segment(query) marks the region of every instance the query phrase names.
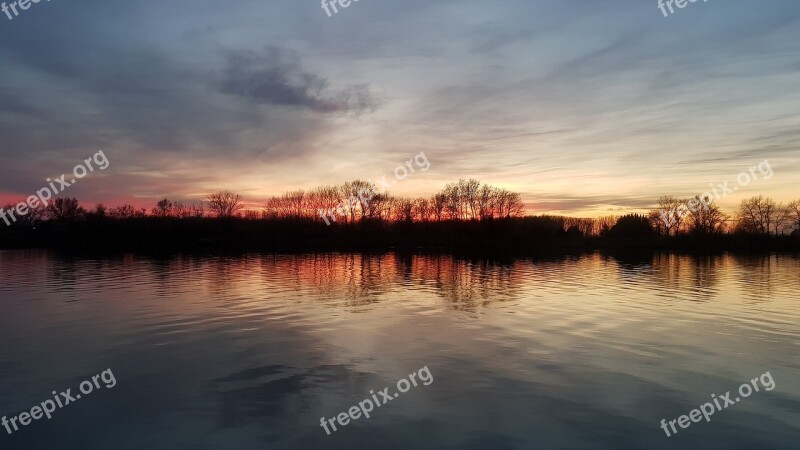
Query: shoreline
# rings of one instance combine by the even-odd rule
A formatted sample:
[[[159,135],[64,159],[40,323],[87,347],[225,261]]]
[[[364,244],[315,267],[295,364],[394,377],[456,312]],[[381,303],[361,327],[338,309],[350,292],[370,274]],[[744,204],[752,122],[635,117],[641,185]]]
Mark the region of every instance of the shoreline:
[[[800,236],[735,234],[665,236],[636,234],[629,236],[586,236],[557,229],[541,229],[517,218],[488,222],[444,222],[380,224],[360,223],[328,227],[323,225],[290,221],[192,219],[184,221],[153,219],[138,219],[100,223],[86,222],[40,226],[35,229],[7,229],[0,232],[0,249],[46,249],[75,253],[202,253],[215,254],[252,252],[279,253],[355,252],[359,253],[412,252],[474,256],[510,256],[575,255],[589,252],[616,253],[680,253],[706,255],[729,252],[745,254],[800,253]]]

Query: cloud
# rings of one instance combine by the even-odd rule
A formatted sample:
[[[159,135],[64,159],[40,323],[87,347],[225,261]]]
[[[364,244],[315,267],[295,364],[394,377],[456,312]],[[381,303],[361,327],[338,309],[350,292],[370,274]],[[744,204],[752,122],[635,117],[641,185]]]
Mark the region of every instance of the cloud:
[[[380,103],[369,91],[369,87],[365,84],[347,87],[337,92],[331,92],[328,80],[303,70],[299,58],[293,53],[272,47],[260,53],[247,51],[229,52],[227,56],[227,67],[224,77],[219,87],[222,93],[234,95],[252,103],[304,108],[321,113],[330,113],[341,112],[357,114],[374,111]]]
[[[541,209],[605,210],[609,205],[635,208],[662,194],[692,192],[764,158],[774,162],[778,180],[757,188],[785,200],[798,173],[797,152],[800,124],[794,113],[799,97],[796,28],[800,6],[796,0],[775,0],[754,9],[751,3],[708,4],[665,19],[653,3],[625,0],[613,3],[513,0],[488,9],[484,0],[368,2],[332,19],[318,8],[287,0],[271,3],[243,0],[233,6],[209,0],[115,3],[85,0],[76,5],[54,2],[0,28],[0,137],[0,195],[19,197],[39,187],[46,177],[64,172],[101,147],[113,162],[107,177],[86,179],[71,192],[83,200],[152,199],[165,195],[193,198],[224,187],[255,197],[343,180],[354,174],[380,174],[423,149],[436,167],[414,183],[404,184],[397,193],[427,195],[453,179],[472,177],[517,190]]]

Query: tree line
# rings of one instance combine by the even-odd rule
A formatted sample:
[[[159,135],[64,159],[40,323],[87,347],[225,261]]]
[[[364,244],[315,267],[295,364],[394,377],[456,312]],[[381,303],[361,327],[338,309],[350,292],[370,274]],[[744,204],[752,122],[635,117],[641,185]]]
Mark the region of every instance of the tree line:
[[[20,224],[33,226],[43,221],[73,222],[84,219],[132,219],[149,217],[181,219],[197,218],[290,219],[303,219],[323,222],[321,211],[338,210],[340,223],[352,223],[360,221],[394,222],[399,221],[443,221],[448,220],[463,221],[496,218],[521,217],[524,213],[524,206],[520,194],[485,184],[473,179],[461,180],[447,185],[439,192],[430,197],[406,198],[380,192],[374,183],[361,180],[350,181],[339,185],[318,187],[310,190],[296,190],[268,198],[260,210],[245,210],[244,196],[230,191],[221,191],[211,194],[203,201],[191,205],[163,198],[150,211],[127,204],[112,208],[99,203],[92,209],[84,209],[76,198],[57,198],[48,205],[29,209],[29,214],[20,217]],[[13,209],[15,205],[7,205],[5,209]]]
[[[724,212],[714,203],[703,204],[700,198],[681,199],[673,196],[664,196],[659,198],[656,209],[650,211],[647,218],[653,230],[664,236],[673,236],[682,234],[711,235],[730,233],[773,235],[791,234],[800,229],[800,199],[786,204],[778,203],[766,196],[759,195],[741,201],[739,207],[732,215]],[[681,208],[682,205],[693,205],[696,207]]]
[[[315,219],[325,220],[326,215],[334,217],[338,222],[351,223],[366,220],[392,222],[419,222],[453,220],[461,221],[497,218],[520,217],[524,214],[524,207],[520,194],[482,183],[474,179],[462,180],[447,185],[439,192],[429,197],[407,198],[381,193],[375,184],[360,179],[334,186],[325,186],[306,191],[291,191],[268,199],[263,208],[262,217],[276,219]]]
[[[308,190],[296,190],[268,198],[260,210],[245,210],[244,198],[238,193],[221,191],[208,195],[204,201],[189,204],[164,198],[149,210],[128,204],[110,208],[101,203],[87,210],[74,198],[56,198],[46,205],[30,209],[29,214],[18,217],[15,227],[33,228],[45,221],[68,224],[83,221],[125,220],[150,218],[171,219],[191,219],[210,218],[279,221],[324,222],[320,212],[338,209],[338,224],[351,224],[363,222],[380,223],[479,222],[497,219],[521,219],[526,212],[520,194],[470,179],[462,179],[449,184],[431,197],[403,198],[380,192],[374,184],[359,179],[332,186],[323,186]],[[715,203],[701,204],[700,198],[683,199],[666,195],[658,199],[656,207],[646,214],[610,215],[593,218],[580,218],[550,215],[531,217],[541,233],[576,237],[595,237],[651,234],[665,236],[739,234],[781,235],[800,232],[800,199],[783,205],[768,197],[761,195],[743,200],[734,214],[726,214]],[[687,204],[701,207],[680,208]],[[14,205],[6,205],[6,211]],[[365,190],[371,193],[364,197]]]

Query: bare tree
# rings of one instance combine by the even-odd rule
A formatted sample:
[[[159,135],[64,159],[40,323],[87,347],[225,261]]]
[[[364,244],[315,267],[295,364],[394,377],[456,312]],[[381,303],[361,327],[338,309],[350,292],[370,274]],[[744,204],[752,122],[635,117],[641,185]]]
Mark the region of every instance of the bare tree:
[[[373,194],[367,206],[367,216],[369,219],[386,220],[388,219],[387,208],[391,201],[391,197],[386,194]]]
[[[82,217],[85,211],[80,207],[78,199],[74,198],[57,198],[50,203],[47,208],[47,215],[49,219],[67,223],[71,223]]]
[[[314,189],[308,193],[309,199],[308,203],[313,213],[313,217],[323,220],[328,220],[336,222],[338,213],[336,210],[341,203],[340,190],[334,186],[322,186]]]
[[[173,203],[172,210],[172,216],[178,218],[184,219],[187,218],[192,217],[192,211],[190,206],[186,205],[181,202],[177,201]]]
[[[191,216],[196,218],[200,218],[205,217],[205,206],[203,202],[198,203],[200,204],[193,204],[190,209],[191,209]]]
[[[473,178],[468,180],[459,180],[459,189],[465,209],[468,214],[468,219],[477,219],[479,216],[479,192],[481,187],[481,183]]]
[[[29,228],[34,228],[40,224],[47,216],[47,207],[40,204],[33,208],[28,205],[25,209],[27,210],[25,214],[20,214],[16,210],[18,205],[27,203],[23,201],[18,203],[5,205],[2,210],[10,212],[0,221],[2,225],[4,220],[10,225],[19,224],[17,225]]]
[[[93,215],[94,214],[99,218],[105,218],[108,214],[108,210],[104,204],[102,203],[98,203],[93,211]]]
[[[787,205],[787,209],[789,213],[789,217],[792,222],[792,228],[795,230],[800,230],[800,198],[799,200],[795,200],[791,202]]]
[[[728,216],[722,212],[718,205],[712,203],[691,210],[687,220],[688,222],[689,233],[707,235],[712,234],[721,234],[724,230],[725,223],[728,219]],[[699,204],[702,202],[701,196],[696,196],[693,200]]]
[[[414,205],[413,201],[405,198],[400,199],[396,199],[393,203],[395,213],[394,214],[394,219],[397,221],[402,221],[409,222],[413,221],[413,217]]]
[[[444,189],[430,198],[406,199],[393,197],[386,193],[377,193],[378,189],[376,185],[368,181],[356,180],[333,186],[318,187],[308,192],[299,191],[291,192],[269,198],[263,208],[262,217],[269,218],[308,217],[328,223],[335,222],[353,223],[358,220],[421,221],[450,219],[455,220],[481,220],[497,217],[521,217],[524,213],[524,206],[520,194],[483,184],[473,179],[467,180],[461,179],[457,182],[446,185]]]
[[[564,225],[566,229],[574,228],[580,231],[583,236],[590,236],[593,232],[593,228],[594,222],[592,219],[582,218],[564,217]]]
[[[656,209],[651,211],[648,216],[652,225],[666,236],[675,235],[679,233],[686,218],[686,212],[688,212],[688,208],[683,208],[687,203],[687,201],[671,196],[663,196],[659,198]],[[656,220],[661,220],[660,224],[656,225]]]
[[[298,218],[303,217],[306,206],[306,198],[304,190],[298,190],[296,191],[288,192],[285,197],[289,205],[289,213],[293,218]]]
[[[142,218],[146,217],[147,213],[146,208],[136,208],[129,204],[125,204],[120,207],[110,210],[110,215],[115,218],[129,219],[132,218]]]
[[[494,211],[496,198],[494,194],[494,189],[490,186],[485,184],[480,186],[480,188],[477,194],[477,212],[479,220],[484,220],[494,216]]]
[[[437,222],[439,222],[443,220],[447,203],[447,195],[444,193],[438,193],[431,197],[431,206],[432,214]]]
[[[762,234],[770,234],[775,218],[777,206],[772,199],[760,195],[742,201],[737,216],[737,229],[742,232]]]
[[[281,199],[275,196],[271,196],[263,206],[262,217],[270,219],[276,219],[282,217],[282,210]]]
[[[104,204],[100,203],[95,205],[94,209],[85,211],[85,216],[87,220],[91,220],[92,222],[97,223],[104,221],[108,215],[108,211]]]
[[[173,211],[173,207],[174,207],[173,203],[166,198],[164,198],[158,202],[156,207],[152,209],[151,214],[156,217],[162,217],[162,218],[171,216]]]
[[[597,217],[594,224],[593,234],[599,236],[604,234],[610,231],[618,221],[617,217],[613,215]]]
[[[355,180],[344,183],[340,188],[341,196],[344,200],[344,204],[349,217],[349,222],[354,222],[359,218],[362,220],[367,217],[369,200],[377,190],[375,184],[368,181],[360,180]]]
[[[524,215],[524,203],[522,202],[520,194],[501,189],[499,194],[501,199],[499,209],[499,213],[500,217],[520,217]]]
[[[430,219],[430,212],[431,210],[429,200],[425,198],[419,198],[413,201],[413,215],[416,219],[421,221],[426,222]]]
[[[132,218],[136,215],[136,211],[134,207],[130,204],[126,204],[121,206],[109,209],[109,216],[115,219],[127,219]]]
[[[663,219],[659,210],[650,210],[647,216],[652,228],[660,235],[664,236],[668,236],[669,234],[668,224]]]
[[[228,191],[219,191],[219,192],[209,195],[207,199],[211,211],[217,218],[229,218],[235,216],[243,207],[243,199],[241,195]]]
[[[449,219],[460,220],[464,218],[463,211],[463,206],[461,202],[460,193],[458,184],[450,183],[444,187],[442,192],[446,198],[445,209]]]
[[[791,234],[791,230],[786,230],[791,227],[791,211],[787,205],[781,204],[776,205],[775,211],[772,223],[775,236],[777,236],[785,231],[789,231]]]

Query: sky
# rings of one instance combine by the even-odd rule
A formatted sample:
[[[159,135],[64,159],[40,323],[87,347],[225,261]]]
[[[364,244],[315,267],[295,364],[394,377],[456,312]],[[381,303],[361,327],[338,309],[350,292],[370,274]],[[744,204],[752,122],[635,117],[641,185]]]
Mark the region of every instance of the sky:
[[[222,188],[241,193],[253,208],[274,194],[355,179],[393,178],[394,169],[422,152],[431,166],[395,183],[390,192],[404,196],[428,196],[458,178],[473,178],[521,193],[529,212],[589,216],[645,211],[662,195],[692,196],[727,182],[734,187],[741,172],[756,173],[757,179],[718,200],[729,211],[745,198],[762,193],[784,203],[800,197],[800,23],[800,2],[793,0],[695,2],[665,18],[655,0],[503,0],[359,0],[329,17],[318,0],[169,0],[55,0],[33,4],[11,20],[0,12],[0,204],[24,199],[102,149],[111,165],[78,181],[61,195],[79,198],[83,204],[153,206],[162,197],[193,203]],[[748,170],[767,160],[772,177]]]

